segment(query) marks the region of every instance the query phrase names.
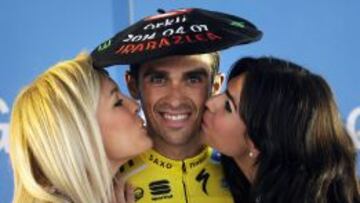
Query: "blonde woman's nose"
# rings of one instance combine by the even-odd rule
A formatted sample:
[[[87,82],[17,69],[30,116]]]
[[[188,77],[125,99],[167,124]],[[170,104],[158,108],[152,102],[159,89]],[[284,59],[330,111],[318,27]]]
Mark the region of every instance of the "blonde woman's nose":
[[[131,98],[128,97],[127,100],[128,98],[130,109],[130,111],[136,113],[134,114],[138,114],[140,111],[140,107],[139,103],[135,100]]]

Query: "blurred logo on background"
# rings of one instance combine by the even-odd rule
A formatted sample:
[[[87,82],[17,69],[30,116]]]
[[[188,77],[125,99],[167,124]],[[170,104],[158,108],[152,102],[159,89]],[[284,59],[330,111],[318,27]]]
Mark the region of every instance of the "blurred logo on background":
[[[360,106],[358,107],[357,107],[351,111],[347,119],[346,126],[347,129],[349,133],[352,138],[357,149],[360,150]]]
[[[7,122],[3,122],[1,119],[0,121],[0,152],[4,150],[7,154],[9,151],[9,142],[8,138],[9,130],[9,123]],[[10,111],[5,101],[1,98],[0,99],[0,118],[4,116],[5,115],[9,114],[9,110]]]

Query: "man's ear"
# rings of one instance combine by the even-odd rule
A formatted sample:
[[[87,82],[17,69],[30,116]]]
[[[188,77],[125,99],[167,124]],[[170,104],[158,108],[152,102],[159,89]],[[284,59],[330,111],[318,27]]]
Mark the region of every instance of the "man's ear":
[[[216,95],[216,94],[220,93],[222,85],[225,79],[225,78],[224,74],[220,73],[217,73],[214,77],[214,79],[212,89],[212,95]]]
[[[130,71],[126,71],[125,78],[129,92],[132,97],[137,100],[139,100],[140,99],[137,83],[136,79],[128,72]]]

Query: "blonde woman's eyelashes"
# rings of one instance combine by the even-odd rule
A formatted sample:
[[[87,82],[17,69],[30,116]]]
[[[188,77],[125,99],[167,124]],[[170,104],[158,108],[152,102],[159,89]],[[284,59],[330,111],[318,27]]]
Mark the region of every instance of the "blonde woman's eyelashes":
[[[232,113],[232,110],[231,105],[229,100],[226,100],[225,103],[225,110],[230,113]]]
[[[119,101],[118,99],[114,105],[116,107],[122,106],[123,104],[123,99],[119,99]]]

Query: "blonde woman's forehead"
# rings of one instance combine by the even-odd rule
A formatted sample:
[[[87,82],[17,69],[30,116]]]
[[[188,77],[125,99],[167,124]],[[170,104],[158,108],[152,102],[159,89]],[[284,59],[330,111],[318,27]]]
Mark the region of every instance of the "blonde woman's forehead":
[[[115,91],[118,92],[119,90],[117,84],[109,77],[105,76],[101,76],[100,78],[101,84],[101,94],[105,94],[109,96],[111,96]]]

